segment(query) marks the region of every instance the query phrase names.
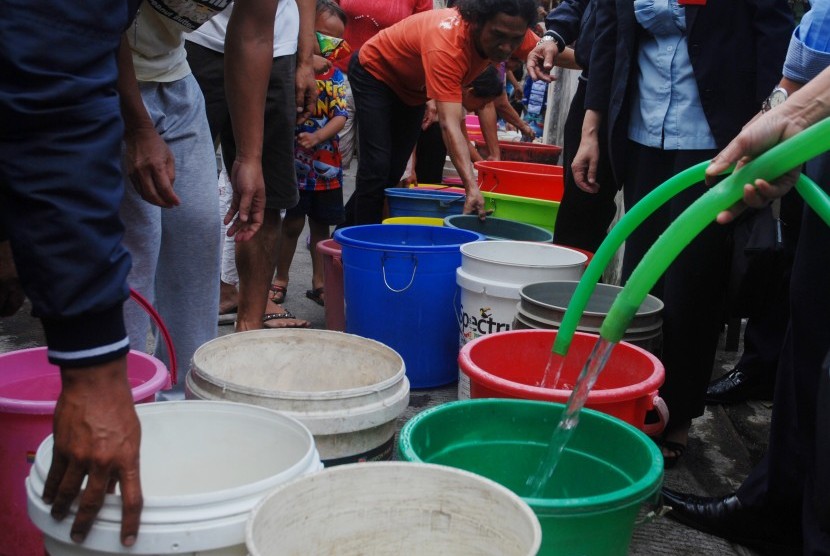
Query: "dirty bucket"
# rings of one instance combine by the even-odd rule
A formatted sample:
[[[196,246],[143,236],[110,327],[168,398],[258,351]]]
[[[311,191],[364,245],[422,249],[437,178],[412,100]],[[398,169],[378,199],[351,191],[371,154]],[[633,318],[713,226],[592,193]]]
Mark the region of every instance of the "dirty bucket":
[[[141,459],[141,481],[144,503],[136,544],[126,551],[120,543],[121,499],[119,494],[108,495],[88,536],[82,545],[74,544],[69,537],[75,509],[60,522],[54,520],[40,497],[52,455],[53,437],[48,437],[38,449],[36,459],[26,483],[30,518],[44,532],[46,549],[52,556],[122,554],[187,555],[204,554],[228,556],[244,554],[245,524],[252,509],[272,488],[293,478],[319,471],[322,467],[310,432],[298,421],[272,410],[236,403],[212,401],[169,401],[136,407],[142,428]]]
[[[187,398],[234,401],[278,410],[302,422],[312,433],[321,458],[326,466],[359,461],[392,459],[397,417],[406,409],[409,399],[409,387],[402,358],[394,350],[375,341],[340,332],[306,329],[251,330],[223,336],[203,344],[194,354],[192,366],[186,380]]]
[[[458,315],[461,345],[481,336],[511,329],[519,299],[519,290],[524,284],[544,280],[567,279],[579,280],[584,270],[585,255],[570,249],[550,244],[514,241],[489,241],[468,244],[461,247],[462,262],[456,273],[456,282],[460,289],[460,311]],[[459,378],[459,399],[469,398],[469,381],[461,372]]]
[[[414,224],[436,226],[444,226],[444,220],[440,218],[426,217],[414,217],[404,216],[402,217],[393,217],[387,218],[382,221],[383,224],[406,224],[410,225]]]
[[[343,288],[343,270],[341,256],[341,246],[333,239],[326,239],[317,243],[317,250],[323,256],[325,301],[324,309],[325,313],[325,325],[328,330],[345,331],[344,297]]]
[[[562,148],[561,146],[547,144],[534,142],[516,141],[508,141],[498,140],[501,161],[509,161],[526,162],[553,165],[558,164]],[[483,159],[487,160],[490,154],[486,141],[479,140],[474,141],[476,149]]]
[[[441,219],[452,214],[462,214],[466,196],[439,190],[420,190],[412,188],[387,188],[385,191],[386,199],[389,209],[389,217],[411,216],[435,218]]]
[[[500,334],[484,336],[463,346],[459,355],[460,369],[469,377],[471,398],[515,398],[550,401],[564,403],[568,400],[575,382],[599,336],[579,332],[575,333],[562,370],[560,381],[562,388],[542,388],[538,385],[551,355],[551,351],[557,330],[514,330]],[[659,359],[642,348],[621,341],[613,350],[606,366],[588,396],[586,407],[612,415],[653,436],[661,433],[668,419],[668,410],[658,391],[664,380],[665,370]],[[657,410],[658,422],[645,424],[646,412]]]
[[[42,533],[30,522],[26,510],[25,478],[29,473],[38,446],[53,431],[53,415],[61,388],[60,369],[48,362],[46,347],[38,347],[0,354],[0,451],[0,545],[0,554],[7,556],[26,556],[43,553]],[[127,356],[127,372],[135,403],[153,402],[157,392],[170,387],[170,374],[163,363],[150,355],[131,350]],[[166,330],[161,323],[162,335],[169,340]]]
[[[560,205],[560,201],[551,201],[526,197],[482,191],[485,203],[485,209],[492,212],[492,216],[538,226],[552,233]]]
[[[470,231],[445,227],[410,225],[387,225],[382,224],[349,227],[335,231],[335,238],[343,247],[347,332],[374,339],[392,348],[402,356],[406,366],[406,373],[413,388],[435,387],[453,382],[457,376],[457,341],[455,272],[461,263],[460,245],[484,240],[484,236]]]
[[[434,555],[453,556],[470,555],[529,556],[536,555],[542,538],[538,520],[528,505],[506,488],[484,477],[447,466],[398,462],[384,462],[340,466],[282,485],[274,490],[255,508],[247,525],[246,535],[248,551],[253,556],[305,556],[311,554],[336,554],[341,556],[384,555],[407,556]]]
[[[551,281],[528,284],[519,290],[520,297],[513,329],[558,329],[578,283],[574,281]],[[649,294],[637,311],[625,333],[622,340],[647,350],[659,357],[662,337],[662,319],[663,301]],[[601,325],[622,287],[606,284],[597,284],[578,323],[577,330],[598,335]]]
[[[542,529],[541,555],[583,555],[626,556],[640,506],[645,502],[657,503],[663,476],[663,460],[659,449],[645,434],[614,418],[588,409],[581,411],[580,420],[546,489],[540,498],[524,498],[539,518]],[[425,411],[413,417],[402,429],[399,442],[399,453],[402,460],[453,466],[490,478],[521,495],[527,492],[525,482],[536,470],[543,458],[564,406],[558,404],[520,400],[488,399],[451,402]]]
[[[553,242],[553,234],[545,229],[532,225],[494,217],[489,217],[482,221],[477,215],[453,215],[445,218],[443,222],[446,226],[474,231],[483,234],[488,240],[510,240],[549,243]]]
[[[478,184],[481,191],[526,197],[552,201],[561,201],[564,193],[564,172],[561,166],[525,162],[505,161],[485,161],[474,162],[474,166],[478,172]]]

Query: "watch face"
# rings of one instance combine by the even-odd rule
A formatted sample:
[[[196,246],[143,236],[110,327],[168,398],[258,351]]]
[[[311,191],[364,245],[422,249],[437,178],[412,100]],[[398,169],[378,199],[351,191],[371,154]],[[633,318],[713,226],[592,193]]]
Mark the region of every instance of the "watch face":
[[[769,107],[773,108],[779,105],[784,102],[787,98],[787,94],[785,90],[779,88],[772,91],[768,99]]]

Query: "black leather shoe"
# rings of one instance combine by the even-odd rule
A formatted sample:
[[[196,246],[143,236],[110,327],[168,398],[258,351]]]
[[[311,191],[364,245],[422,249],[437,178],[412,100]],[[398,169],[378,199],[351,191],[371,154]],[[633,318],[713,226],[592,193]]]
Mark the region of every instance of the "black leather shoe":
[[[710,383],[707,389],[705,401],[708,404],[725,404],[736,403],[752,399],[762,399],[767,400],[772,399],[772,388],[768,387],[759,373],[745,372],[736,367],[731,371]]]
[[[667,516],[679,522],[699,530],[751,548],[763,554],[778,555],[801,553],[800,538],[782,530],[780,524],[778,526],[763,519],[757,513],[743,507],[737,496],[733,494],[722,497],[704,497],[681,493],[664,487],[662,490],[663,504],[672,508]]]

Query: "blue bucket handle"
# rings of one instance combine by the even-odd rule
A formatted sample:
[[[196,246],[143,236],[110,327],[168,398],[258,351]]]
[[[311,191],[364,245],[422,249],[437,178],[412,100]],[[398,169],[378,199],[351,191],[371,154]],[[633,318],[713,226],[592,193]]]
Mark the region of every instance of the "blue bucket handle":
[[[412,274],[408,284],[401,289],[396,289],[390,286],[388,282],[385,270],[385,262],[389,257],[385,252],[381,257],[381,263],[383,280],[385,285],[388,290],[394,293],[402,293],[409,289],[414,282],[416,272],[418,263],[417,257],[414,255],[410,255],[410,257],[413,262]]]
[[[439,206],[442,208],[447,208],[453,203],[458,201],[459,200],[463,200],[467,197],[464,195],[457,195],[455,196],[451,200],[445,201],[439,201]]]

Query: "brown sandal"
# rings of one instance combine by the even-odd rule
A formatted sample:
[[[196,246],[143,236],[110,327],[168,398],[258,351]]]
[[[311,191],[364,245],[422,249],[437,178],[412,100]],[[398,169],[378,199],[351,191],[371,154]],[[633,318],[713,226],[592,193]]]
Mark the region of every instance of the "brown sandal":
[[[270,300],[279,305],[280,304],[284,303],[287,296],[287,286],[272,283],[269,289],[271,294],[269,296]]]

